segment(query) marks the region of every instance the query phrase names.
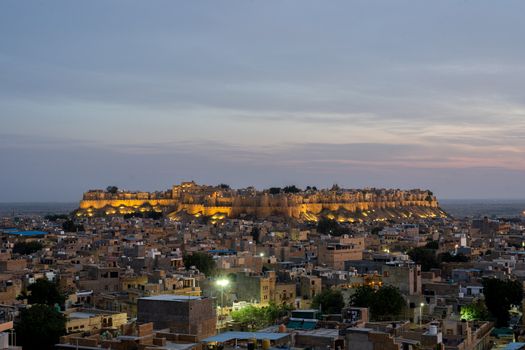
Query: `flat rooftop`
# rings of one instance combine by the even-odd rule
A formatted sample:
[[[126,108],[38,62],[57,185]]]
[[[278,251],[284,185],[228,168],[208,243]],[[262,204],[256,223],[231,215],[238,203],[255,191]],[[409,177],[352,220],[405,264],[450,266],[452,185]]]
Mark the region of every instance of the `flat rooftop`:
[[[178,302],[184,301],[195,300],[199,300],[203,299],[202,297],[198,296],[190,296],[178,295],[165,294],[161,295],[157,295],[148,297],[142,297],[138,299],[142,300],[146,300],[165,301],[180,301]]]
[[[219,342],[219,343],[231,341],[236,339],[239,340],[247,340],[251,339],[262,340],[267,339],[272,341],[283,339],[290,336],[290,333],[279,333],[257,332],[227,332],[203,339],[202,342],[210,343],[211,342]]]
[[[48,232],[32,230],[30,231],[20,231],[16,229],[6,229],[2,230],[2,234],[3,233],[11,235],[26,236],[30,237],[31,236],[37,236],[46,235],[50,234]]]

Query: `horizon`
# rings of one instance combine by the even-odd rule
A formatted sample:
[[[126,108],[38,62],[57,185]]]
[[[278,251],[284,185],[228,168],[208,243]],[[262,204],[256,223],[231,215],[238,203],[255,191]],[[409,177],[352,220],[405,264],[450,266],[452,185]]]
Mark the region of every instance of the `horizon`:
[[[0,119],[3,125],[0,134],[0,202],[5,203],[68,203],[77,201],[88,188],[105,188],[109,183],[150,192],[193,177],[198,183],[226,183],[238,188],[250,186],[269,188],[292,182],[303,188],[311,183],[324,188],[336,183],[345,188],[429,188],[439,199],[520,200],[525,199],[525,100],[522,87],[525,80],[525,46],[520,45],[525,34],[525,2],[516,0],[506,2],[446,0],[424,4],[417,0],[377,1],[297,1],[275,2],[214,1],[190,2],[91,1],[82,3],[8,0],[0,3],[0,75]]]

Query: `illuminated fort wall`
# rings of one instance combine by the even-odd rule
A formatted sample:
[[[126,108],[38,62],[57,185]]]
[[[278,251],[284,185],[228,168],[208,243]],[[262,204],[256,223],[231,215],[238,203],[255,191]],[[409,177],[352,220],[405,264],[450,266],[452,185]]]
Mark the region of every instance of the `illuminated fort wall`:
[[[175,186],[170,191],[149,193],[145,192],[126,192],[110,193],[99,190],[85,192],[80,205],[80,211],[103,211],[114,214],[118,212],[123,213],[153,209],[174,212],[185,212],[191,215],[201,215],[212,216],[218,214],[224,214],[232,219],[245,214],[263,218],[273,215],[277,215],[294,218],[299,218],[303,216],[317,216],[324,212],[343,212],[354,213],[385,209],[395,209],[407,207],[439,209],[439,205],[435,197],[427,191],[415,190],[411,191],[389,190],[383,190],[384,194],[372,193],[368,190],[340,192],[325,190],[313,193],[285,194],[272,195],[265,192],[255,192],[247,194],[239,194],[233,190],[222,190],[216,187],[208,186],[200,186],[193,183],[185,183]]]

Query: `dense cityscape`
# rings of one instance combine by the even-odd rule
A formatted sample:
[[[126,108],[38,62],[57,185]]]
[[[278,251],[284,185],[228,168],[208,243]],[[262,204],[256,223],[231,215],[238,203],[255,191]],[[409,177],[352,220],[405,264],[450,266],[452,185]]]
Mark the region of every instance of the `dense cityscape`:
[[[525,350],[525,0],[154,0],[0,0],[0,350]]]
[[[235,190],[224,184],[213,186],[185,182],[169,191],[152,193],[124,191],[115,186],[86,192],[75,211],[67,214],[4,216],[0,222],[2,240],[0,304],[3,330],[11,347],[71,349],[219,349],[241,347],[255,348],[364,349],[502,349],[508,342],[525,340],[523,309],[523,283],[525,279],[525,217],[489,218],[455,218],[440,209],[438,199],[428,190],[343,189],[336,185],[329,189],[286,187],[256,191],[253,187]],[[305,203],[317,208],[315,214],[306,210],[294,216],[292,208]]]

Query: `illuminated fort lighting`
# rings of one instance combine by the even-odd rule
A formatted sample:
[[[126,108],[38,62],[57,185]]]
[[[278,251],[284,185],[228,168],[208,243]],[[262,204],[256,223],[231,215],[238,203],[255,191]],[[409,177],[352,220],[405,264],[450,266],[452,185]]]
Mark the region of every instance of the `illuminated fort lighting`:
[[[214,220],[221,220],[229,217],[233,218],[244,213],[251,213],[263,217],[270,215],[276,211],[280,212],[284,215],[307,221],[317,222],[321,216],[340,222],[353,222],[358,218],[371,221],[382,214],[392,218],[407,217],[410,208],[417,208],[415,216],[423,213],[430,217],[447,217],[446,213],[439,209],[437,201],[433,196],[432,201],[424,201],[424,196],[428,196],[428,192],[421,190],[398,191],[386,190],[387,194],[379,194],[365,189],[343,195],[325,190],[320,191],[311,199],[308,193],[288,196],[276,196],[275,201],[266,205],[253,207],[255,201],[262,199],[264,195],[263,191],[247,195],[240,195],[234,190],[225,190],[218,187],[198,185],[194,182],[185,182],[166,191],[148,193],[120,191],[117,195],[101,190],[94,190],[85,192],[80,203],[81,216],[86,216],[89,207],[95,215],[110,212],[110,208],[115,207],[117,213],[122,212],[129,213],[155,210],[160,213],[165,212],[171,217],[169,210],[177,208],[173,215],[182,212],[197,218],[204,215]],[[213,199],[215,204],[208,204],[208,199]],[[336,195],[335,202],[332,195]],[[296,199],[290,203],[292,197]],[[349,220],[352,216],[355,220]]]

